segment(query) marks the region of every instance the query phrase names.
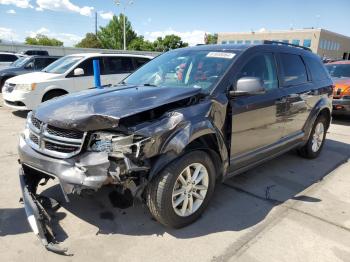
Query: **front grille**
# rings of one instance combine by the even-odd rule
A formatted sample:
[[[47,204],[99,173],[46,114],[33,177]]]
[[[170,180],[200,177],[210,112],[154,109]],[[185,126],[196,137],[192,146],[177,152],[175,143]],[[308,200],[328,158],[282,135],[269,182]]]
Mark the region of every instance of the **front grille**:
[[[31,116],[31,122],[33,125],[35,127],[40,130],[40,125],[43,123],[41,121],[36,118],[32,115]]]
[[[58,158],[68,158],[78,154],[81,150],[85,139],[86,133],[79,131],[64,129],[51,126],[44,123],[38,119],[31,113],[29,113],[28,120],[29,135],[27,139],[28,142],[32,148],[44,154],[52,156]]]
[[[48,125],[47,128],[47,132],[52,135],[69,138],[75,139],[79,139],[83,138],[84,134],[84,132],[71,130],[63,129],[51,126],[52,125]]]
[[[55,151],[63,153],[71,153],[77,151],[79,148],[79,146],[75,147],[71,146],[62,145],[50,142],[45,142],[45,148],[48,150]]]

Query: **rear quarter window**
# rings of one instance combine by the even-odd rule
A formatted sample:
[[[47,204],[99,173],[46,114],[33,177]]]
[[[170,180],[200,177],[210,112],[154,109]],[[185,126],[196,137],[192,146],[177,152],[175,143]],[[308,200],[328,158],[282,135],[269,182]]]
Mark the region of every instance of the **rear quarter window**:
[[[281,53],[280,55],[281,65],[283,73],[283,86],[288,86],[299,85],[307,82],[308,81],[306,68],[301,56],[293,54],[291,54]]]
[[[13,62],[18,59],[18,57],[14,55],[8,54],[0,54],[0,62]]]
[[[320,59],[309,57],[303,57],[303,58],[307,65],[311,73],[312,80],[317,80],[315,81],[329,79],[330,77],[328,72],[324,66]]]

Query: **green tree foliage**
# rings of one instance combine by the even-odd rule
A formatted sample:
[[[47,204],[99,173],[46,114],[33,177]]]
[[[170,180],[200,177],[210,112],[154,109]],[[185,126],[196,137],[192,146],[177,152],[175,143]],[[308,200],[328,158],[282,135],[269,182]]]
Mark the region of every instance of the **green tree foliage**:
[[[100,30],[97,35],[98,39],[100,42],[103,48],[110,49],[123,49],[123,20],[124,16],[120,13],[119,17],[115,16],[113,16],[112,20],[104,27],[100,27]],[[125,16],[126,32],[126,45],[128,46],[131,42],[131,41],[137,37],[137,35],[132,28],[130,21]]]
[[[214,34],[206,34],[205,39],[205,44],[217,44],[218,34],[216,33]]]
[[[36,45],[53,46],[63,46],[63,42],[60,41],[54,38],[49,38],[48,36],[40,34],[38,34],[34,37],[28,37],[25,39],[25,43],[31,45]]]
[[[183,47],[187,47],[188,45],[188,43],[183,42],[179,36],[173,34],[171,35],[167,35],[164,37],[165,38],[159,37],[155,40],[153,44],[154,48],[154,51],[158,51],[161,52],[170,50]]]
[[[128,46],[128,50],[147,51],[154,51],[154,44],[149,41],[144,39],[144,36],[136,36],[138,37],[134,38]]]
[[[101,43],[95,34],[91,33],[87,33],[83,39],[77,44],[76,43],[75,47],[82,48],[102,48],[102,44]]]

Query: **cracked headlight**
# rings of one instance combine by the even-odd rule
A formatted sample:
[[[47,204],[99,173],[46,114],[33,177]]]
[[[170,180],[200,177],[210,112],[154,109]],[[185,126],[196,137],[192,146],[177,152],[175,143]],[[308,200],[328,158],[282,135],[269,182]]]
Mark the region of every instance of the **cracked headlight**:
[[[133,135],[126,136],[124,135],[105,132],[97,132],[92,134],[89,145],[88,150],[96,152],[107,152],[118,157],[122,157],[129,154],[135,154],[135,158],[139,156],[141,147],[143,142],[149,139],[147,138],[145,139],[141,137]]]

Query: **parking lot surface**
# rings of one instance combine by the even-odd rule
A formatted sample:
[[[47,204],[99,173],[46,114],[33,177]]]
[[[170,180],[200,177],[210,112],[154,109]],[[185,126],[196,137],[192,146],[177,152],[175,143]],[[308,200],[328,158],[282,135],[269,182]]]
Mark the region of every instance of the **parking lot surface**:
[[[93,195],[85,197],[73,196],[70,203],[63,203],[57,214],[58,224],[55,228],[57,237],[72,255],[66,257],[47,252],[31,231],[26,219],[23,206],[18,202],[21,194],[18,180],[17,145],[18,134],[23,129],[26,114],[5,108],[0,103],[0,166],[2,181],[0,185],[0,261],[154,261],[279,261],[350,261],[350,189],[350,119],[335,119],[329,131],[324,149],[319,158],[315,160],[301,159],[295,152],[291,152],[217,186],[215,195],[208,209],[199,221],[185,228],[179,230],[167,229],[152,219],[146,206],[138,203],[127,209],[120,209],[113,206],[108,196],[114,188],[106,188]],[[63,200],[59,187],[54,182],[44,189],[46,195]]]

